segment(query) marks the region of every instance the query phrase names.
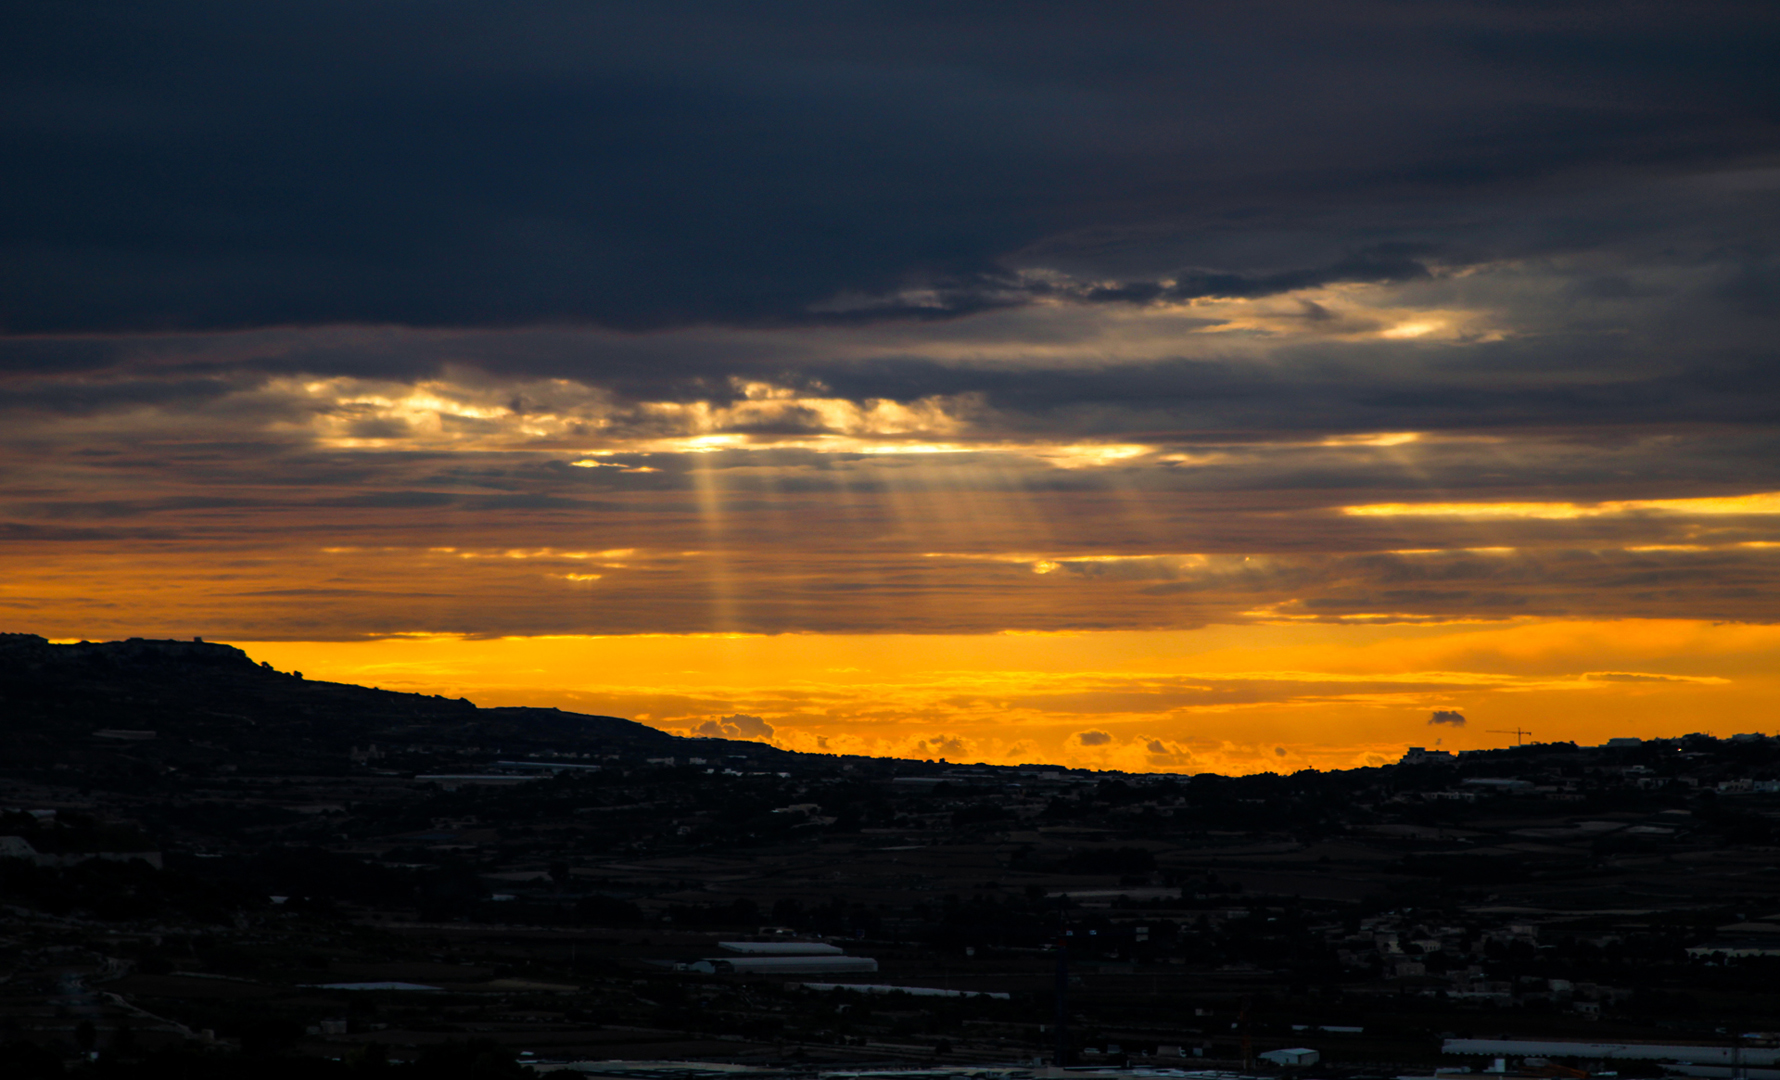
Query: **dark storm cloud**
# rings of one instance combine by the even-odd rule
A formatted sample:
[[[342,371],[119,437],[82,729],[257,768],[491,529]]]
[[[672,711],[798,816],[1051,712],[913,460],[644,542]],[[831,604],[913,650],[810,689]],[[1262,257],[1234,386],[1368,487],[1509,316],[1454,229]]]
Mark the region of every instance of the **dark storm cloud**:
[[[162,529],[132,529],[112,528],[48,527],[16,522],[0,522],[0,541],[15,541],[29,543],[53,542],[58,544],[70,542],[115,543],[120,541],[167,540],[179,538],[178,532]]]
[[[117,364],[126,350],[123,342],[100,338],[34,338],[0,337],[0,373],[54,371],[69,373],[101,370]]]
[[[1173,302],[1205,298],[1259,298],[1336,283],[1395,283],[1430,277],[1427,264],[1411,256],[1427,245],[1391,245],[1358,253],[1326,267],[1286,271],[1258,276],[1247,276],[1225,273],[1179,272],[1169,282],[1138,282],[1087,289],[1082,297],[1089,302]]]
[[[106,381],[46,381],[34,384],[14,382],[0,400],[0,410],[21,413],[42,413],[68,415],[88,415],[145,406],[177,410],[187,409],[215,402],[239,388],[223,379],[148,379],[132,378]]]
[[[0,23],[0,152],[9,163],[0,200],[0,324],[13,332],[242,327],[343,322],[475,327],[575,320],[632,328],[711,322],[762,324],[950,316],[1027,302],[1035,292],[1008,275],[1036,256],[1090,282],[1088,299],[1138,301],[1196,296],[1254,296],[1331,281],[1404,280],[1422,272],[1421,249],[1463,263],[1450,223],[1480,204],[1604,170],[1670,171],[1772,152],[1780,33],[1771,5],[1177,4],[1016,5],[663,3],[641,5],[324,3],[301,5],[15,3]],[[1497,255],[1600,237],[1522,236],[1503,224],[1463,239]],[[1774,286],[1757,267],[1725,295],[1756,306]],[[91,365],[102,346],[66,346],[61,363]]]
[[[9,508],[15,513],[50,519],[120,519],[152,514],[171,514],[183,511],[202,510],[244,509],[265,505],[257,500],[226,497],[182,497],[145,500],[92,500],[16,505]]]

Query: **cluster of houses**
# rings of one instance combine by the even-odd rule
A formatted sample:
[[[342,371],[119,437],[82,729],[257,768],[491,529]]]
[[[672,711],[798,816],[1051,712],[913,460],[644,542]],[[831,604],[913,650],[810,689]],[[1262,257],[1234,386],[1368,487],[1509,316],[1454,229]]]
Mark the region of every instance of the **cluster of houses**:
[[[1487,795],[1538,795],[1554,801],[1581,801],[1589,790],[1616,787],[1653,791],[1672,788],[1729,795],[1780,794],[1780,772],[1773,769],[1747,769],[1725,762],[1719,755],[1687,747],[1686,739],[1611,738],[1599,748],[1574,748],[1580,759],[1569,770],[1555,767],[1552,756],[1565,748],[1560,746],[1531,747],[1545,760],[1528,760],[1516,776],[1469,776],[1444,789],[1417,792],[1422,801],[1475,801]],[[1397,764],[1404,766],[1470,766],[1495,751],[1451,751],[1411,745]],[[1746,732],[1726,740],[1734,748],[1769,744],[1769,736]],[[1656,768],[1645,761],[1628,761],[1625,751],[1645,750],[1644,758],[1660,763]]]

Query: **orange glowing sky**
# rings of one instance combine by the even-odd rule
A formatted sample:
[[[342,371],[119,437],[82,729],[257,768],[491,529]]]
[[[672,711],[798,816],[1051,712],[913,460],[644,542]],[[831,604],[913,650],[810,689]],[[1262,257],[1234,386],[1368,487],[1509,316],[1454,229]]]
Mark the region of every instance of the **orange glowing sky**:
[[[1780,692],[1780,628],[1677,621],[1540,621],[1488,626],[1228,626],[1194,630],[975,635],[654,635],[476,639],[424,636],[352,643],[244,642],[251,654],[313,677],[470,698],[483,703],[541,705],[633,717],[670,731],[764,738],[787,748],[1008,764],[1039,761],[1135,771],[1242,772],[1351,767],[1395,759],[1409,743],[1465,750],[1514,742],[1502,729],[1528,728],[1539,740],[1598,743],[1615,736],[1660,736],[1683,730],[1728,734],[1760,728]],[[1433,711],[1459,712],[1468,723],[1430,725]]]
[[[1514,741],[1771,730],[1780,726],[1780,325],[1780,127],[1772,122],[1769,27],[1739,5],[1643,6],[1596,20],[1525,5],[1352,6],[823,7],[819,17],[724,5],[565,5],[548,0],[519,21],[469,4],[407,35],[375,4],[285,14],[249,4],[222,22],[173,4],[118,19],[47,6],[3,84],[15,182],[0,205],[0,628],[63,640],[201,636],[317,677],[631,716],[669,730],[768,738],[785,747],[1141,769],[1255,771],[1393,760],[1407,745],[1494,746]]]
[[[627,716],[669,730],[767,739],[789,748],[1000,762],[1045,761],[1135,770],[1242,771],[1344,766],[1393,759],[1409,744],[1470,748],[1511,743],[1517,727],[1553,741],[1775,727],[1780,628],[1771,624],[1780,558],[1780,493],[1747,480],[1699,484],[1680,474],[1723,449],[1716,433],[1385,430],[1330,433],[1123,431],[1107,439],[1042,429],[971,398],[856,401],[742,382],[723,401],[623,401],[578,380],[511,380],[467,369],[409,383],[228,375],[201,400],[14,413],[5,494],[10,512],[0,602],[12,626],[62,638],[205,635],[313,677]],[[37,380],[37,387],[102,395],[113,376]],[[934,352],[978,328],[965,320],[928,331]],[[833,348],[866,349],[882,332],[824,332]],[[1128,315],[1098,345],[1148,341]],[[1373,335],[1368,350],[1427,349],[1425,342]],[[225,337],[204,348],[264,348]],[[1177,328],[1177,348],[1205,347]]]
[[[1780,629],[1769,622],[1780,547],[1780,493],[1720,484],[1715,491],[1631,469],[1709,453],[1712,436],[1394,430],[1313,435],[1122,432],[1116,440],[1006,430],[1016,421],[968,401],[850,402],[749,383],[725,402],[624,403],[576,381],[517,382],[461,371],[408,385],[246,378],[193,408],[130,405],[93,416],[39,412],[11,429],[10,528],[0,602],[15,626],[63,638],[205,635],[312,677],[634,717],[667,730],[769,739],[782,747],[997,762],[1046,761],[1134,770],[1241,771],[1345,766],[1394,759],[1409,744],[1470,748],[1510,743],[1517,727],[1554,741],[1775,727]],[[968,326],[933,330],[936,349]],[[57,452],[21,465],[29,445]],[[1370,348],[1422,348],[1381,338]]]

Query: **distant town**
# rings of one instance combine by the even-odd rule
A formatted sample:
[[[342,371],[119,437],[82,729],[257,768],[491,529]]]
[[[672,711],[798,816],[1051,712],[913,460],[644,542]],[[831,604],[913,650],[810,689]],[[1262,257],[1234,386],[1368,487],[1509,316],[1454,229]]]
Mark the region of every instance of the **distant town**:
[[[1462,754],[1411,746],[1395,765],[1247,777],[1152,775],[797,754],[750,742],[680,738],[616,718],[508,708],[304,680],[217,643],[137,641],[69,646],[0,636],[0,710],[8,752],[0,762],[0,1057],[39,1069],[132,1069],[221,1076],[254,1063],[295,1076],[479,1065],[487,1076],[563,1070],[630,1077],[942,1075],[1045,1076],[1673,1076],[1780,1080],[1780,740],[1762,734],[1524,745]]]

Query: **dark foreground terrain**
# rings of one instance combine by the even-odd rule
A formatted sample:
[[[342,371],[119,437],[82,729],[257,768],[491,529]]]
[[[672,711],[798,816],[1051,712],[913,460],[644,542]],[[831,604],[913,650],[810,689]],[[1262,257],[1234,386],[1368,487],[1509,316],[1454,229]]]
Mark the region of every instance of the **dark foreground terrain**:
[[[1,635],[0,653],[0,1076],[501,1077],[575,1061],[583,1071],[684,1080],[700,1070],[637,1062],[732,1063],[746,1077],[858,1070],[1030,1071],[1052,1064],[1059,940],[1067,942],[1066,1056],[1082,1066],[1382,1077],[1491,1063],[1460,1040],[1496,1036],[1688,1044],[1695,1052],[1598,1063],[1600,1052],[1509,1056],[1509,1071],[1776,1078],[1772,1032],[1780,1017],[1780,741],[1698,737],[1595,748],[1548,744],[1336,773],[1190,778],[797,755],[754,743],[680,739],[624,720],[471,703],[302,680],[218,644],[143,641],[56,646],[27,635]],[[793,971],[749,971],[733,942],[824,942],[844,952]],[[1315,1049],[1316,1065],[1270,1063],[1279,1048]],[[1725,1068],[1700,1065],[1703,1046],[1731,1055]]]

